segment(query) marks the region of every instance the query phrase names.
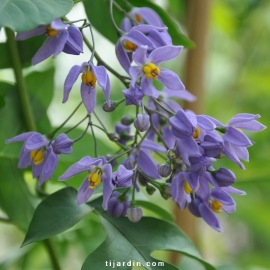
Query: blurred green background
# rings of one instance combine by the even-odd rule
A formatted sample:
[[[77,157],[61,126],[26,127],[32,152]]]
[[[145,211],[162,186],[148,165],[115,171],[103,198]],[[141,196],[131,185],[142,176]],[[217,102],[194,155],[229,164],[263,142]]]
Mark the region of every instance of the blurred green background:
[[[269,110],[270,106],[270,55],[269,51],[270,35],[270,0],[264,0],[215,0],[210,3],[209,31],[207,39],[205,85],[206,96],[205,113],[214,117],[225,123],[234,115],[242,112],[260,114],[262,124],[270,126]],[[262,270],[270,269],[270,198],[269,194],[270,190],[270,134],[268,129],[260,133],[248,135],[255,143],[253,147],[249,149],[250,155],[250,162],[245,164],[247,170],[243,171],[231,162],[224,160],[218,162],[217,166],[226,166],[235,172],[237,179],[235,187],[246,191],[246,196],[234,196],[237,204],[237,211],[229,216],[223,213],[219,216],[223,229],[223,233],[217,233],[199,219],[196,225],[196,243],[205,260],[223,270],[245,269],[252,270]],[[97,216],[91,214],[70,230],[53,238],[57,253],[60,257],[62,267],[66,270],[80,269],[82,263],[88,254],[104,240],[105,235]],[[0,270],[27,270],[50,269],[50,263],[42,243],[32,244],[21,249],[19,247],[25,235],[14,226],[0,222],[0,229],[1,238],[0,245]],[[34,70],[45,70],[52,67],[55,62],[56,72],[54,76],[54,93],[53,100],[48,110],[48,115],[53,127],[61,124],[67,115],[80,102],[79,87],[78,82],[72,91],[68,103],[62,105],[62,85],[67,74],[72,65],[87,61],[91,56],[86,48],[85,53],[78,57],[60,54],[55,61],[49,60],[33,68],[28,68],[24,71],[26,75]],[[182,0],[161,0],[157,2],[165,8],[179,21],[181,30],[185,33],[186,14],[185,9],[186,3]],[[114,46],[95,32],[96,42],[96,49],[103,59],[119,70],[114,53]],[[98,109],[97,111],[105,121],[106,125],[113,130],[112,123],[120,120],[120,116],[133,110],[122,105],[113,114],[107,114]],[[184,51],[178,59],[165,66],[175,70],[182,77],[186,51]],[[111,75],[112,82],[112,99],[119,99],[123,86]],[[84,12],[81,4],[77,4],[67,18],[72,19],[78,19]],[[0,72],[0,80],[14,81],[11,70],[7,69]],[[75,124],[86,114],[82,107],[76,116],[69,123],[69,127]],[[163,203],[158,196],[152,196],[157,203],[169,210],[173,207],[170,201]],[[181,269],[200,269],[198,265],[194,265],[189,261],[184,259]],[[53,191],[64,186],[55,181],[47,186],[48,190]],[[116,147],[112,144],[105,142],[100,152],[111,151]],[[26,180],[30,187],[35,186],[30,174],[27,170],[24,175]],[[168,261],[167,253],[157,252],[155,256],[161,257]],[[100,90],[98,97],[102,105],[104,99]],[[78,186],[81,180],[79,177],[72,185]],[[2,39],[6,38],[1,30]],[[106,137],[99,133],[101,139]],[[78,150],[77,157],[81,156]],[[145,212],[148,216],[152,214]]]

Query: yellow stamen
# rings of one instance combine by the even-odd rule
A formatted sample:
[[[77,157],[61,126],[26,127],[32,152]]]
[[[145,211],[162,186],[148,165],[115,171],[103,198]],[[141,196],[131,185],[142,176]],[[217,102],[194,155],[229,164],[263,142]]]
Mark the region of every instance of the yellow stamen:
[[[46,28],[46,35],[50,37],[53,37],[57,35],[58,31],[59,30],[56,30],[50,27],[52,26],[48,25]]]
[[[35,165],[39,165],[43,162],[44,158],[43,155],[43,151],[41,150],[33,150],[32,152],[31,150],[30,157],[30,158],[34,164]]]
[[[135,14],[135,21],[139,23],[141,23],[142,19],[142,18],[139,14]]]
[[[184,185],[184,189],[187,194],[190,194],[192,191],[193,193],[193,191],[188,182],[186,181]]]
[[[158,77],[160,73],[160,68],[153,63],[149,63],[143,67],[143,72],[144,72],[146,77],[150,79],[154,79],[158,78]]]
[[[222,211],[222,205],[224,205],[220,202],[216,200],[213,200],[211,206],[212,210],[216,213],[221,213]]]
[[[122,44],[125,50],[130,51],[135,51],[138,47],[137,45],[128,40],[124,40]]]
[[[88,86],[91,86],[91,88],[94,88],[96,83],[96,78],[92,72],[90,71],[86,71],[86,73],[83,73],[81,77],[83,83]]]
[[[99,173],[95,171],[96,172],[90,173],[89,172],[88,179],[89,185],[89,189],[91,189],[91,190],[96,188],[101,182],[101,179]]]
[[[194,130],[193,137],[194,139],[198,139],[198,138],[200,134],[200,128],[198,127],[196,127],[195,132]]]

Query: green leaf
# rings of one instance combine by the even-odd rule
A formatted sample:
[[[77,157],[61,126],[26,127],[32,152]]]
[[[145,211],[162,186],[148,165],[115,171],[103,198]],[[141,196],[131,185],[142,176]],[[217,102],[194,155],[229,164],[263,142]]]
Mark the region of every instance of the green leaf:
[[[7,92],[10,88],[10,84],[6,83],[0,82],[0,109],[4,107],[5,105],[5,96]]]
[[[174,221],[174,217],[167,211],[163,208],[151,202],[142,200],[136,200],[136,201],[138,204],[140,206],[155,213],[156,214],[164,220],[171,222],[172,222]]]
[[[45,239],[58,234],[65,231],[73,226],[81,220],[85,216],[92,211],[92,208],[85,204],[83,205],[77,206],[76,201],[77,193],[75,189],[69,187],[58,191],[54,193],[49,196],[39,204],[35,211],[33,218],[30,224],[25,238],[22,245],[23,246],[33,242]]]
[[[73,5],[73,0],[45,0],[47,1],[39,0],[26,0],[22,1],[14,0],[2,0],[0,3],[0,27],[8,27],[17,32],[22,32],[30,30],[34,28],[39,25],[44,25],[48,24],[53,20],[62,16],[68,13],[71,9]]]
[[[95,269],[104,270],[109,267],[104,263],[112,261],[127,262],[135,260],[142,263],[146,269],[174,270],[179,268],[165,262],[163,266],[157,266],[160,261],[151,257],[151,253],[156,250],[167,250],[179,252],[185,255],[195,259],[202,263],[206,269],[213,270],[215,268],[206,262],[202,260],[200,255],[195,247],[185,234],[180,231],[180,229],[171,223],[150,217],[143,217],[139,223],[132,223],[126,218],[113,218],[106,213],[101,207],[101,199],[98,199],[90,203],[89,203],[101,217],[101,221],[107,234],[106,240],[93,252],[89,255],[82,266],[82,270]],[[146,266],[146,262],[156,263],[156,266]]]
[[[55,71],[53,67],[42,72],[33,72],[28,75],[25,79],[29,95],[30,101],[34,115],[35,123],[36,121],[38,131],[41,133],[49,133],[51,128],[49,119],[47,115],[47,111],[53,97],[54,87],[54,73]]]
[[[11,220],[13,224],[17,225],[22,230],[26,231],[30,221],[34,212],[34,206],[37,202],[34,197],[30,192],[24,180],[23,175],[23,171],[17,169],[18,160],[9,158],[0,157],[0,169],[2,177],[0,179],[0,206],[2,210],[6,213]]]
[[[20,56],[21,63],[23,67],[28,67],[32,65],[31,63],[31,59],[41,46],[45,39],[39,36],[40,37],[35,37],[27,40],[21,41],[17,41],[17,44]],[[7,43],[0,43],[0,51],[2,52],[0,60],[0,69],[9,68],[13,67],[12,66],[11,58],[10,57],[9,48]]]

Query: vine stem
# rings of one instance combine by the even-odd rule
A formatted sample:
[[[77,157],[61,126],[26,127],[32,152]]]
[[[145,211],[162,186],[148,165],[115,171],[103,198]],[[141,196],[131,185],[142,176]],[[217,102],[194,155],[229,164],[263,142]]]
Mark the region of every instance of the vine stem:
[[[15,77],[16,79],[16,90],[18,94],[19,100],[21,107],[22,112],[23,120],[28,131],[35,131],[37,130],[31,105],[27,90],[26,82],[25,82],[22,71],[22,66],[20,60],[19,52],[18,49],[17,44],[14,38],[14,33],[11,29],[5,28],[5,30],[7,38],[7,43],[9,48],[11,60]]]
[[[53,269],[54,270],[61,270],[61,268],[58,262],[58,259],[55,252],[54,248],[50,239],[47,239],[43,240],[43,242],[50,256],[51,262]]]

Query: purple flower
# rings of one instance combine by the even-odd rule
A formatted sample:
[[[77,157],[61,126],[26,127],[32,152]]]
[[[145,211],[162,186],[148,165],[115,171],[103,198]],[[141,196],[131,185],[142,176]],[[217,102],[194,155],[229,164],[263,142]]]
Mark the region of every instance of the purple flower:
[[[60,153],[53,151],[56,149],[51,145],[49,145],[49,141],[43,136],[39,133],[33,132],[29,132],[14,137],[14,138],[6,140],[6,143],[19,142],[24,142],[20,155],[19,159],[18,168],[25,168],[32,165],[32,172],[33,178],[39,178],[39,185],[43,184],[45,180],[52,178],[53,173],[57,167],[58,161],[58,154]],[[62,134],[57,137],[55,141],[60,145],[62,140],[61,137]],[[66,137],[64,141],[67,141]],[[65,147],[61,148],[64,149]]]
[[[133,170],[128,170],[122,165],[120,165],[117,171],[112,174],[112,182],[114,186],[119,187],[124,187],[126,188],[131,187],[132,183]]]
[[[137,78],[141,78],[141,88],[144,94],[151,97],[156,98],[161,94],[152,84],[152,80],[156,79],[164,84],[168,88],[172,90],[183,90],[184,86],[177,74],[169,70],[157,67],[162,62],[175,58],[179,54],[182,49],[182,46],[164,46],[156,49],[151,52],[147,58],[147,46],[142,46],[135,51],[133,55],[133,59],[138,66],[130,66],[129,73],[131,77],[131,86],[134,87],[136,83]]]
[[[116,125],[115,123],[115,131],[119,136],[119,143],[120,143],[124,145],[126,145],[127,141],[131,140],[135,137],[132,135],[130,135],[130,126],[128,126],[117,123]]]
[[[122,90],[122,92],[125,97],[126,102],[126,106],[131,105],[141,106],[142,99],[144,96],[144,94],[138,86],[136,83],[134,87],[130,86],[130,88],[128,89]]]
[[[113,189],[112,178],[112,169],[111,165],[106,163],[106,159],[103,157],[97,158],[93,158],[86,156],[68,168],[64,174],[59,177],[59,181],[60,180],[64,181],[69,179],[80,172],[87,171],[88,173],[86,177],[80,187],[78,192],[77,199],[77,204],[79,205],[85,203],[91,196],[95,190],[96,187],[103,181],[103,208],[106,210],[108,206],[108,201],[111,195]]]
[[[138,47],[143,46],[147,46],[148,53],[149,53],[156,48],[168,45],[172,45],[171,43],[167,44],[166,40],[163,40],[162,33],[168,29],[165,27],[158,27],[147,25],[139,25],[130,29],[128,33],[122,36],[117,43],[115,49],[116,55],[120,64],[125,70],[128,74],[132,59],[132,54]]]
[[[68,136],[64,133],[63,133],[59,135],[58,136],[52,143],[52,146],[54,153],[59,154],[68,154],[72,152],[72,148],[73,142],[70,138],[69,140]]]
[[[70,26],[63,23],[59,18],[52,21],[50,25],[41,25],[32,30],[25,32],[17,34],[16,39],[19,40],[23,40],[39,35],[46,35],[47,37],[41,48],[37,52],[32,59],[32,64],[35,65],[43,61],[52,55],[54,58],[63,51],[68,54],[79,55],[83,50],[83,44],[82,35],[79,29],[75,26]]]
[[[110,82],[109,77],[104,66],[95,66],[90,62],[84,62],[81,66],[77,65],[73,66],[68,74],[64,84],[64,89],[63,104],[68,100],[69,94],[75,82],[80,74],[82,73],[81,94],[82,100],[87,111],[89,115],[92,113],[96,105],[96,81],[102,89],[107,102],[107,105],[110,106],[111,102],[109,98],[110,96]]]
[[[114,191],[111,197],[108,202],[108,207],[107,212],[112,216],[118,218],[122,216],[126,216],[128,208],[130,207],[130,201],[129,203],[127,194],[124,198],[122,197],[121,197],[120,193],[116,191]]]
[[[159,179],[161,178],[158,172],[158,167],[156,163],[152,157],[149,152],[149,150],[157,152],[166,152],[165,148],[150,140],[144,140],[142,144],[141,145],[140,150],[138,154],[137,163],[139,169],[147,176],[153,179]],[[132,169],[134,168],[136,159],[137,151],[135,148],[131,153],[128,158],[123,161],[122,164],[128,169]]]

